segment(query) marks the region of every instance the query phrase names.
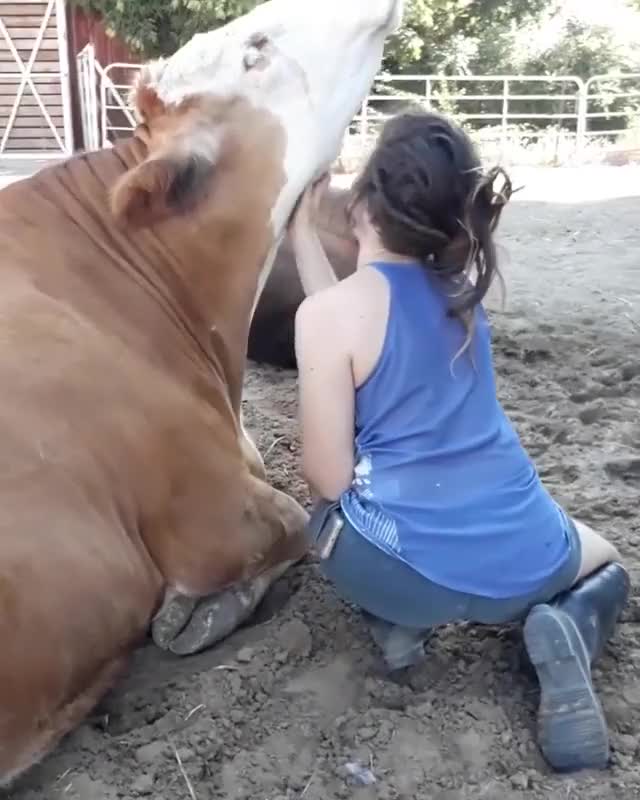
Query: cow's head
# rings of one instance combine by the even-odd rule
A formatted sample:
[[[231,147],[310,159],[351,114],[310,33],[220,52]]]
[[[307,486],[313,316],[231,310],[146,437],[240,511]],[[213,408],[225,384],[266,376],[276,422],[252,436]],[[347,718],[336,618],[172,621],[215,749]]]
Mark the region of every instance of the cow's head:
[[[204,199],[220,204],[229,223],[236,213],[241,226],[242,204],[229,200],[230,175],[242,175],[246,197],[260,197],[261,208],[267,211],[274,241],[279,237],[300,193],[311,180],[327,168],[339,152],[344,132],[365,96],[379,68],[385,39],[399,24],[404,0],[271,0],[256,7],[252,12],[213,32],[197,35],[171,58],[152,62],[142,69],[133,93],[134,105],[148,135],[148,155],[145,161],[125,175],[115,188],[112,200],[115,213],[124,222],[148,225],[190,210]]]

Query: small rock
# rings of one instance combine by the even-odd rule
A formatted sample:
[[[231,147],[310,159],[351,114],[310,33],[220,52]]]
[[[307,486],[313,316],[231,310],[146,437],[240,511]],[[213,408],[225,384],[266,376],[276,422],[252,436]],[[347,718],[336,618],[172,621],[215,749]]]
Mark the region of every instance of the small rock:
[[[513,326],[513,333],[518,336],[530,335],[535,333],[533,324],[529,321],[523,318],[515,319],[512,321]]]
[[[595,423],[606,411],[606,406],[601,402],[597,402],[583,408],[579,411],[577,416],[583,424],[588,425]]]
[[[362,786],[370,786],[378,781],[372,771],[368,768],[363,766],[357,762],[348,762],[345,766],[347,772],[354,780],[358,784]]]
[[[288,661],[289,655],[287,651],[283,650],[279,650],[274,657],[275,662],[279,664],[284,664]]]
[[[232,722],[236,725],[243,724],[245,721],[245,714],[243,710],[237,709],[232,709],[229,715]]]
[[[150,764],[159,758],[164,756],[167,750],[167,745],[161,741],[156,741],[139,748],[135,753],[135,757],[138,762],[142,764]]]
[[[368,741],[372,739],[376,736],[376,729],[369,727],[363,727],[359,732],[359,737],[361,741]]]
[[[277,637],[280,647],[291,655],[304,658],[308,657],[311,652],[312,646],[312,636],[310,630],[301,620],[295,619],[287,623],[282,625],[277,634]]]
[[[514,789],[528,790],[530,784],[530,780],[528,775],[524,773],[518,773],[511,777],[511,784]]]
[[[150,774],[144,774],[140,776],[133,782],[132,787],[133,792],[139,795],[149,795],[152,793],[154,784],[154,777]]]
[[[623,380],[631,380],[636,377],[640,376],[640,361],[633,363],[629,363],[623,366],[622,371],[622,376]]]
[[[253,659],[255,654],[255,650],[250,647],[244,647],[239,650],[236,657],[236,660],[241,663],[246,664],[250,663]]]
[[[181,748],[177,751],[179,756],[182,763],[187,763],[195,758],[195,752],[189,748],[185,747]]]
[[[615,737],[613,743],[616,750],[627,755],[634,755],[638,746],[637,738],[634,735],[620,734]]]
[[[640,474],[640,458],[636,457],[622,457],[605,462],[605,469],[611,476],[622,478],[637,478]]]
[[[85,773],[79,773],[70,778],[70,785],[65,792],[65,797],[73,798],[73,800],[113,800],[116,796],[116,790],[101,781],[94,780]]]
[[[626,705],[630,706],[634,709],[640,707],[640,683],[636,683],[625,688],[622,693],[622,697],[624,698],[624,703],[620,705],[625,711],[628,710]]]
[[[618,764],[622,769],[627,770],[631,768],[633,764],[633,757],[625,754],[618,753],[617,756]]]

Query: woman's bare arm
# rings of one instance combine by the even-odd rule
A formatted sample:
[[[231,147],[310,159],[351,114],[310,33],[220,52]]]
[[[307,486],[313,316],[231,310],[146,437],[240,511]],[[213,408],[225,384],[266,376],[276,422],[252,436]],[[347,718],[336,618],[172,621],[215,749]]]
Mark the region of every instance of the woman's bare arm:
[[[289,235],[303,289],[306,296],[311,296],[336,284],[338,280],[325,251],[317,231],[317,222],[322,196],[326,192],[329,182],[329,176],[323,178],[307,189],[301,198],[289,224]]]
[[[299,413],[302,442],[302,466],[305,477],[314,492],[328,500],[336,500],[352,484],[354,465],[354,434],[355,394],[351,358],[343,324],[345,310],[340,307],[340,291],[338,287],[306,299],[299,308],[296,317],[296,331],[295,335],[299,390]]]
[[[304,292],[307,297],[329,288],[338,282],[336,275],[327,257],[319,236],[315,230],[310,230],[299,231],[291,235],[291,239],[299,275]]]

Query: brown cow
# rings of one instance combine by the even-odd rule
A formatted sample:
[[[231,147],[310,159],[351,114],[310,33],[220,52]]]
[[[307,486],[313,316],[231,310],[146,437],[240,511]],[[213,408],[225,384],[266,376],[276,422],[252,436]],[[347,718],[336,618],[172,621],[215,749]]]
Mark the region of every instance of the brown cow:
[[[272,271],[266,283],[253,317],[249,336],[248,355],[253,361],[293,370],[296,366],[294,342],[294,324],[296,311],[303,299],[304,295],[291,245],[287,237],[278,251]],[[356,269],[358,248],[346,215],[349,191],[330,186],[322,199],[318,221],[319,236],[337,277],[342,280]]]
[[[308,25],[308,4],[298,0],[273,0],[224,28],[196,37],[170,60],[155,62],[143,70],[133,97],[141,122],[133,138],[104,151],[78,156],[0,192],[0,385],[0,529],[1,533],[0,782],[7,783],[47,753],[88,712],[119,675],[132,649],[152,627],[155,642],[177,653],[194,652],[219,640],[250,615],[272,581],[306,552],[301,530],[307,515],[295,501],[268,485],[259,455],[242,431],[240,408],[246,344],[252,310],[291,210],[304,187],[334,159],[345,128],[379,68],[384,40],[400,19],[401,0],[327,0],[314,8],[314,25]]]

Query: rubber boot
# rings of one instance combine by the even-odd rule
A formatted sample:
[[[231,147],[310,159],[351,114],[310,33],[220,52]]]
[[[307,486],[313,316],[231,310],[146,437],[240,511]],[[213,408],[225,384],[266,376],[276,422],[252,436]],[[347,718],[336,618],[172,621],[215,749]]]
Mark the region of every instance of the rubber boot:
[[[363,616],[367,623],[372,637],[382,652],[386,667],[392,672],[414,666],[424,660],[426,656],[425,649],[426,644],[431,636],[432,631],[409,628],[388,622],[364,611]]]
[[[628,573],[619,563],[611,563],[588,576],[570,590],[549,603],[535,606],[528,615],[524,628],[524,638],[529,657],[536,670],[541,692],[538,716],[538,738],[540,747],[547,761],[557,771],[566,772],[588,769],[602,769],[607,766],[610,754],[608,729],[602,708],[592,685],[591,666],[601,653],[613,631],[628,598],[630,586]]]

